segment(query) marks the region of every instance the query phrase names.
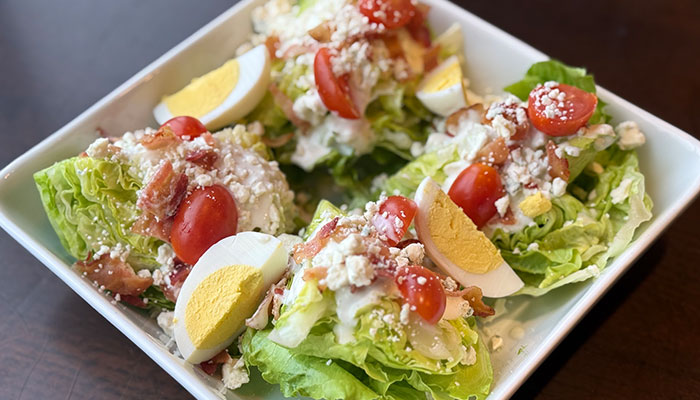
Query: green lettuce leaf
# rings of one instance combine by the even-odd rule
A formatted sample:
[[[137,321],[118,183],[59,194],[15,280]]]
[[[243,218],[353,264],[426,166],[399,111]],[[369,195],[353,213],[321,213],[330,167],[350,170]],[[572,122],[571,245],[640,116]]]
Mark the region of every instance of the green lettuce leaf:
[[[443,170],[446,165],[459,160],[460,158],[458,146],[453,144],[439,149],[433,152],[424,154],[407,164],[381,184],[378,191],[383,191],[390,195],[397,194],[409,197],[413,197],[417,188],[425,177],[430,176],[439,183],[443,183],[447,176]]]
[[[519,293],[539,296],[563,285],[584,280],[595,276],[606,267],[609,260],[621,254],[633,239],[634,233],[641,224],[651,218],[652,201],[645,191],[644,177],[639,170],[637,154],[633,151],[622,151],[615,145],[597,154],[596,161],[604,170],[599,175],[586,169],[571,185],[571,191],[583,193],[582,200],[568,194],[552,200],[552,209],[534,220],[535,224],[515,233],[507,233],[499,229],[492,235],[492,240],[501,251],[504,258],[527,284]]]
[[[326,399],[331,400],[350,399],[367,400],[376,399],[381,396],[374,391],[353,374],[353,369],[349,370],[334,362],[328,364],[326,359],[305,355],[297,354],[291,350],[277,344],[268,339],[269,331],[255,331],[249,328],[242,337],[241,345],[246,365],[258,367],[267,382],[279,384],[284,397],[306,396],[316,399]]]
[[[530,92],[535,88],[537,84],[542,84],[548,81],[554,81],[574,86],[590,93],[596,93],[596,87],[594,79],[584,68],[571,67],[555,60],[550,60],[533,64],[527,72],[523,80],[506,87],[505,90],[515,95],[523,101],[527,100]],[[589,122],[590,124],[605,123],[610,122],[611,116],[603,111],[606,103],[598,98],[598,104],[594,113]]]
[[[302,237],[305,241],[309,239],[314,232],[319,228],[320,224],[328,218],[333,218],[339,216],[343,216],[347,214],[344,212],[329,201],[324,199],[319,202],[310,222],[306,228]]]
[[[140,215],[140,211],[136,205],[137,191],[142,187],[142,183],[128,172],[129,166],[115,162],[87,157],[74,157],[55,164],[34,174],[34,178],[46,213],[64,248],[76,259],[83,260],[91,253],[98,251],[102,245],[113,247],[119,243],[130,246],[130,254],[127,261],[136,269],[147,268],[151,269],[160,266],[156,261],[158,247],[164,243],[156,238],[139,235],[130,231],[131,226]]]

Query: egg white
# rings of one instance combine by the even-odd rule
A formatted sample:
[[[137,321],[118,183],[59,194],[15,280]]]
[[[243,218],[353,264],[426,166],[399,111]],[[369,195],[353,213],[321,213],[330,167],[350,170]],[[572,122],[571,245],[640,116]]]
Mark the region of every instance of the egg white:
[[[245,53],[237,58],[239,66],[239,74],[237,82],[231,92],[221,104],[205,115],[198,119],[211,131],[216,130],[232,123],[243,117],[255,108],[265,95],[270,81],[270,69],[271,65],[269,53],[265,45],[260,45]],[[162,101],[153,110],[156,121],[161,124],[176,116],[171,113],[166,103]]]
[[[288,253],[282,242],[273,236],[267,234],[254,232],[243,232],[223,239],[212,246],[202,255],[189,274],[182,287],[175,306],[174,319],[174,334],[178,349],[186,361],[193,363],[200,363],[208,360],[230,345],[243,330],[245,326],[232,333],[227,339],[211,348],[197,348],[192,342],[186,327],[186,310],[191,296],[203,280],[220,269],[233,265],[246,265],[260,269],[263,280],[263,289],[268,288],[279,280],[287,267]],[[241,310],[241,312],[250,313],[245,317],[250,317],[255,310]]]
[[[475,286],[480,287],[484,296],[494,298],[508,296],[518,291],[525,284],[505,261],[495,269],[484,274],[471,273],[461,268],[440,252],[430,233],[428,222],[428,212],[441,188],[435,181],[428,177],[423,180],[416,193],[415,200],[418,206],[418,211],[414,221],[417,234],[431,260],[444,272],[465,286]]]

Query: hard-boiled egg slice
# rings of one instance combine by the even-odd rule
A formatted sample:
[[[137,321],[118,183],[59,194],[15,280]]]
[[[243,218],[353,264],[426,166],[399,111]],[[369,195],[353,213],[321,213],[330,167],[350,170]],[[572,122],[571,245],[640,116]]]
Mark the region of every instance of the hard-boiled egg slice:
[[[191,83],[177,93],[164,97],[160,103],[153,110],[156,121],[161,124],[176,116],[190,116],[198,118],[211,132],[232,123],[249,113],[264,97],[270,81],[270,58],[266,46],[261,45],[254,48],[237,58],[228,61],[218,68],[200,77],[193,79]]]
[[[425,178],[417,190],[415,198],[418,208],[415,219],[416,232],[432,261],[446,273],[465,286],[479,286],[486,297],[503,297],[514,293],[522,287],[523,283],[517,275],[503,259],[499,251],[468,217],[431,178]]]
[[[280,279],[287,265],[288,257],[287,251],[280,240],[271,235],[254,232],[241,232],[236,235],[225,238],[215,244],[204,253],[193,268],[183,285],[176,302],[174,318],[174,335],[179,350],[185,360],[192,363],[200,363],[210,359],[232,343],[244,328],[245,319],[253,315],[261,299],[269,287]]]
[[[425,76],[423,80],[419,85],[416,94],[417,98],[430,110],[435,113],[444,117],[448,116],[453,112],[467,105],[464,86],[463,85],[463,75],[459,60],[457,56],[451,56],[443,62],[436,68]]]

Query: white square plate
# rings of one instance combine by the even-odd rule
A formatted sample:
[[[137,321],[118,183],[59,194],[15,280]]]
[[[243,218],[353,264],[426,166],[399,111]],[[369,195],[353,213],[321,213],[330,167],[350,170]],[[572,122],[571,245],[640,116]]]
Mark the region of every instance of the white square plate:
[[[234,6],[151,64],[64,127],[14,161],[0,172],[0,225],[196,397],[202,399],[251,399],[256,398],[277,399],[282,397],[275,386],[264,383],[258,376],[236,393],[223,391],[220,383],[173,355],[166,344],[167,340],[153,321],[121,305],[114,306],[108,298],[71,270],[72,259],[61,246],[44,213],[31,174],[58,161],[80,153],[95,138],[97,127],[114,134],[156,124],[150,111],[163,94],[176,91],[194,77],[209,71],[234,55],[235,50],[251,31],[250,12],[261,0],[245,0]],[[507,334],[509,325],[515,323],[524,328],[526,334],[519,340],[508,338],[503,348],[492,356],[495,378],[491,399],[508,398],[546,357],[591,307],[694,198],[700,189],[700,143],[689,135],[599,87],[599,96],[608,103],[608,110],[616,121],[635,120],[647,135],[648,143],[639,150],[641,167],[647,179],[647,189],[655,203],[653,219],[642,227],[635,242],[606,268],[597,279],[561,288],[541,298],[518,297],[508,300],[505,316],[490,322],[490,328]],[[446,0],[423,0],[432,6],[430,21],[436,32],[441,32],[454,22],[460,23],[464,34],[468,76],[477,94],[489,88],[501,88],[520,79],[531,64],[548,57]]]

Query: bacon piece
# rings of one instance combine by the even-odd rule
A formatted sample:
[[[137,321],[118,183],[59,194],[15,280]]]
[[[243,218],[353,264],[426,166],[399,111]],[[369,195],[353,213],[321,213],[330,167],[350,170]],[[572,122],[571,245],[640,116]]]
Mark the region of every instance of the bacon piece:
[[[149,212],[154,215],[159,219],[163,219],[174,216],[187,191],[188,179],[186,175],[181,173],[176,174],[170,161],[166,160],[161,165],[148,184],[143,190],[137,202],[137,206],[143,210]]]
[[[330,42],[332,34],[334,30],[328,21],[327,21],[320,24],[312,29],[308,31],[309,35],[314,39],[319,42],[324,43]]]
[[[469,107],[461,108],[450,115],[448,117],[445,124],[446,134],[450,136],[456,136],[458,133],[458,128],[461,120],[470,121],[474,123],[479,123],[482,121],[485,111],[484,107],[481,103],[477,103]]]
[[[173,219],[172,217],[163,219],[159,219],[154,215],[148,212],[143,212],[130,228],[131,232],[144,236],[155,237],[166,242],[170,242],[170,234],[172,229]]]
[[[327,268],[322,266],[316,267],[308,268],[304,270],[303,279],[305,281],[311,280],[315,280],[319,281],[326,278],[327,274]]]
[[[162,126],[154,133],[145,135],[141,138],[140,142],[146,149],[150,150],[154,150],[159,149],[173,145],[180,144],[181,140],[173,131],[169,126]]]
[[[406,27],[413,39],[420,43],[427,48],[431,46],[430,30],[427,25],[427,16],[430,10],[430,6],[422,3],[417,3],[415,6],[417,11]]]
[[[265,45],[267,48],[271,59],[275,60],[274,59],[278,58],[276,54],[277,50],[278,50],[280,45],[280,41],[278,37],[274,35],[271,36],[268,36],[265,41]]]
[[[476,155],[477,161],[487,164],[496,165],[502,165],[507,159],[510,151],[503,136],[491,141],[479,150]]]
[[[426,73],[431,71],[439,65],[439,56],[441,48],[440,45],[433,45],[426,51],[423,57],[424,59],[424,67]]]
[[[199,150],[189,151],[185,158],[188,161],[200,166],[205,169],[210,171],[214,169],[214,165],[218,159],[218,155],[214,149],[197,149]]]
[[[508,128],[511,132],[510,140],[521,140],[526,137],[530,128],[530,124],[527,116],[527,112],[526,108],[519,104],[509,100],[497,102],[491,104],[483,119],[482,123],[491,125],[496,116],[500,116],[507,121]]]
[[[131,305],[135,307],[144,309],[147,308],[147,304],[144,300],[144,299],[138,296],[124,295],[120,295],[120,301],[127,304]]]
[[[516,219],[514,214],[511,209],[510,206],[503,217],[498,217],[496,218],[496,222],[505,225],[513,225],[516,223]]]
[[[273,96],[276,103],[282,110],[289,121],[298,128],[305,132],[310,128],[310,123],[302,119],[297,116],[293,109],[293,102],[272,82],[269,87],[270,92]]]
[[[108,254],[103,254],[97,259],[81,261],[75,263],[76,269],[89,279],[95,282],[105,289],[115,294],[137,296],[153,284],[153,279],[149,277],[141,277],[136,274],[131,266],[127,263],[118,258],[113,258]]]
[[[200,367],[201,367],[203,371],[209,375],[213,375],[217,370],[219,365],[223,364],[229,361],[231,358],[226,349],[223,350],[211,359],[207,361],[200,363]]]
[[[410,245],[411,244],[417,243],[420,244],[421,242],[417,239],[406,239],[397,243],[395,247],[401,249],[402,249]]]
[[[495,310],[483,302],[482,290],[476,286],[470,286],[458,291],[453,291],[445,290],[447,296],[458,296],[464,298],[469,301],[470,305],[474,311],[474,315],[482,317],[490,316],[495,314]]]
[[[263,137],[262,141],[267,147],[272,148],[278,148],[283,146],[293,139],[294,135],[293,131],[275,138]]]
[[[275,319],[275,320],[279,318],[279,310],[287,281],[287,276],[289,271],[288,269],[280,281],[270,286],[265,297],[254,314],[250,318],[246,319],[246,326],[258,330],[264,329],[268,325],[270,311]]]
[[[211,133],[207,131],[201,134],[200,137],[202,137],[207,145],[212,146],[212,147],[216,145],[216,140]]]
[[[304,243],[297,244],[294,248],[294,258],[297,263],[301,263],[305,259],[311,259],[323,249],[327,243],[336,227],[340,217],[335,217],[334,219],[324,225],[319,231],[311,240]]]
[[[556,155],[557,146],[554,142],[550,140],[546,146],[548,160],[549,164],[548,173],[552,178],[560,178],[567,182],[570,176],[570,173],[568,161],[565,157],[561,158]]]
[[[166,281],[166,285],[163,285],[161,288],[166,298],[172,302],[176,302],[181,289],[192,268],[193,267],[182,262],[176,258],[174,270],[170,272]],[[167,284],[168,279],[170,283]]]

